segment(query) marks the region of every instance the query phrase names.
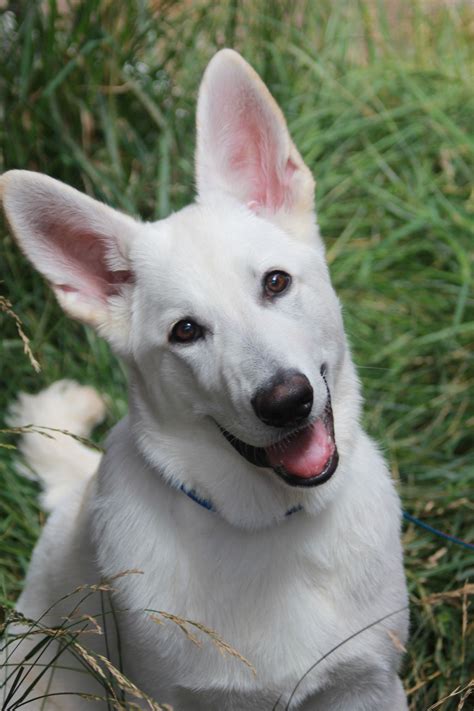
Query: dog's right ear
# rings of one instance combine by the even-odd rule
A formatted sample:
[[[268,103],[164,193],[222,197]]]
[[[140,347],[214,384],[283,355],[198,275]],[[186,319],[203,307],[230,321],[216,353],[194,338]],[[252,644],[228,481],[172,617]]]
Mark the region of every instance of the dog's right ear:
[[[214,194],[227,194],[257,213],[288,228],[296,238],[310,240],[314,237],[316,230],[314,211],[314,181],[309,169],[305,164],[291,138],[283,114],[264,83],[250,65],[235,50],[223,49],[214,56],[206,69],[199,93],[197,117],[196,181],[199,199],[203,200]]]
[[[36,268],[49,282],[61,306],[72,317],[95,327],[120,351],[126,351],[128,306],[133,285],[133,277],[129,260],[129,249],[139,226],[136,221],[58,181],[44,175],[28,171],[12,170],[0,177],[0,195],[8,222],[21,248]]]

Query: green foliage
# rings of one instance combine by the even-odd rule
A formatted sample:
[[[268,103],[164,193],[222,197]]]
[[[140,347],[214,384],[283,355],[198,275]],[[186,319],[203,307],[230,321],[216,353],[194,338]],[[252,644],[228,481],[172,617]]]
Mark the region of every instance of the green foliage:
[[[322,233],[326,238],[333,279],[344,307],[345,320],[364,387],[366,425],[385,450],[407,509],[438,528],[474,541],[472,439],[474,408],[472,399],[474,322],[472,287],[474,214],[472,183],[474,160],[473,118],[474,14],[468,3],[383,2],[231,0],[222,3],[83,0],[79,3],[29,2],[22,0],[0,10],[1,169],[27,168],[46,172],[121,209],[155,220],[187,203],[193,195],[194,111],[197,87],[207,60],[220,46],[232,45],[254,64],[285,111],[295,141],[317,178],[317,204]],[[123,369],[96,335],[63,317],[45,285],[26,263],[3,228],[0,255],[2,287],[22,321],[43,371],[37,375],[25,355],[13,318],[2,316],[0,409],[4,410],[19,390],[35,391],[61,377],[72,377],[108,393],[113,403],[107,427],[125,410],[125,381]],[[457,595],[440,595],[460,589],[474,573],[474,558],[468,552],[409,525],[404,538],[412,605],[412,636],[403,671],[413,711],[425,709],[467,682],[474,662],[468,588]],[[12,449],[0,448],[0,595],[10,604],[18,593],[32,547],[41,525],[34,484],[15,475]],[[436,707],[446,711],[458,708],[459,694]]]

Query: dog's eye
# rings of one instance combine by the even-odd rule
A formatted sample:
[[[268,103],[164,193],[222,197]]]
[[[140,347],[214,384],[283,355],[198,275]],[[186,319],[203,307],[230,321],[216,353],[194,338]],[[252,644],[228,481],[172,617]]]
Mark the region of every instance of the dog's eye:
[[[203,337],[204,331],[200,325],[189,319],[183,319],[175,324],[172,329],[169,338],[170,341],[176,343],[191,343]]]
[[[288,289],[291,283],[291,277],[287,272],[276,270],[266,274],[263,281],[265,295],[270,297],[281,294]]]

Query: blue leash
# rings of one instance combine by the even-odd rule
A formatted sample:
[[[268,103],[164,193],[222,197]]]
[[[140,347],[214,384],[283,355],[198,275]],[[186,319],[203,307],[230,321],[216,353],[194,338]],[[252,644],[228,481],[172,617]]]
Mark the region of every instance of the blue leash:
[[[403,511],[403,515],[404,519],[418,526],[439,537],[454,543],[469,550],[474,550],[474,545],[456,537],[445,533],[433,527],[405,511]],[[183,484],[178,488],[196,503],[207,510],[213,512],[218,511],[210,500],[200,496],[194,488],[188,488]],[[285,512],[285,517],[288,517],[304,509],[301,505],[297,505]]]
[[[418,518],[410,514],[403,510],[403,515],[404,519],[420,527],[439,537],[449,541],[455,543],[460,546],[474,551],[474,545],[456,537],[441,531],[424,522]]]

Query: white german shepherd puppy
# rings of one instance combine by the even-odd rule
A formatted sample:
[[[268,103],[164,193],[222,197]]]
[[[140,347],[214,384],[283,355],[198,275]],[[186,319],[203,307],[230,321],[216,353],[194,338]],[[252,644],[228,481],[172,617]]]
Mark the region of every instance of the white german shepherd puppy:
[[[50,178],[33,172],[11,171],[0,180],[5,213],[20,247],[49,282],[66,313],[97,328],[127,365],[130,375],[130,414],[111,431],[103,458],[65,436],[52,443],[35,435],[23,442],[25,454],[44,482],[46,507],[52,511],[35,551],[18,610],[35,619],[76,586],[108,578],[132,567],[144,572],[115,579],[114,587],[125,673],[145,692],[181,711],[269,711],[283,708],[329,711],[401,711],[407,707],[399,676],[400,648],[407,635],[407,599],[400,541],[400,502],[383,459],[360,425],[360,389],[343,328],[340,305],[332,287],[314,212],[314,182],[289,135],[283,115],[259,77],[235,51],[222,50],[210,62],[201,85],[197,113],[196,202],[162,221],[143,224]],[[35,397],[23,396],[17,404],[15,420],[63,427],[85,434],[102,413],[103,405],[93,390],[62,381]],[[237,659],[223,658],[210,642],[196,649],[175,624],[157,625],[146,610],[163,610],[207,625],[254,664],[255,676]],[[87,675],[58,668],[46,693],[100,692]],[[47,708],[90,709],[90,702],[68,695],[52,697]],[[70,599],[54,606],[42,621],[53,626],[71,609]],[[81,643],[100,649],[104,638],[88,636]],[[97,601],[91,599],[82,611],[97,614]],[[115,656],[109,628],[109,654]]]

